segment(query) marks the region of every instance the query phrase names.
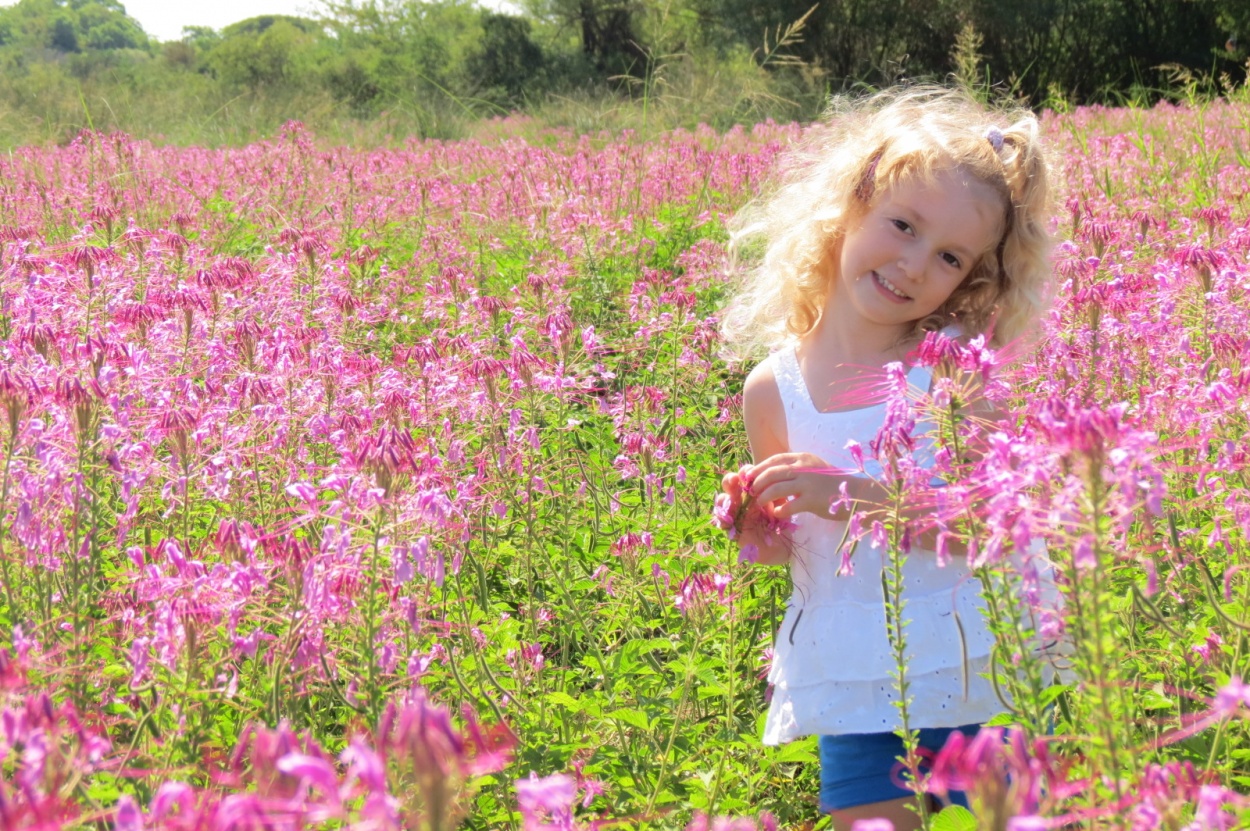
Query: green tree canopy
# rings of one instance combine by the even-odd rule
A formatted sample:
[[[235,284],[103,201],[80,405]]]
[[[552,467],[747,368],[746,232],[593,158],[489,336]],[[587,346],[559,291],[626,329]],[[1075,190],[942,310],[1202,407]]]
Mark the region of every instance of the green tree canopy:
[[[211,47],[206,56],[206,66],[222,81],[231,87],[256,88],[286,84],[296,86],[308,82],[315,71],[314,51],[324,37],[315,21],[280,15],[263,15],[224,28],[221,39]]]
[[[150,42],[137,21],[127,15],[123,4],[114,0],[20,0],[14,5],[0,10],[0,45],[26,50],[49,49],[66,53],[94,50],[146,49]]]

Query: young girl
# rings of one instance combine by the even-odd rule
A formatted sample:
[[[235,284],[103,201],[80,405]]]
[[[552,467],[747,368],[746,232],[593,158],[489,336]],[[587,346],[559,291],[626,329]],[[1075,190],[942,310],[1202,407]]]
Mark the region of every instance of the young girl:
[[[857,468],[847,441],[867,447],[883,423],[885,403],[865,406],[861,390],[881,383],[886,363],[902,362],[930,330],[966,338],[985,333],[999,346],[1023,335],[1046,305],[1049,285],[1048,172],[1035,118],[1026,111],[991,111],[958,92],[928,88],[889,92],[836,108],[786,161],[776,195],[736,219],[735,246],[762,237],[762,258],[725,314],[724,331],[731,345],[775,350],[748,375],[742,409],[754,463],[723,478],[722,510],[738,518],[738,544],[753,546],[759,563],[790,563],[794,592],[777,636],[770,679],[774,688],[763,739],[768,745],[820,734],[821,804],[841,830],[860,818],[887,817],[897,830],[918,827],[914,796],[899,781],[896,759],[902,755],[892,658],[881,593],[886,552],[858,545],[849,571],[839,571],[851,499],[862,508],[884,501],[885,489],[869,476],[832,474],[831,470]],[[985,677],[993,640],[983,624],[979,585],[960,556],[939,568],[928,534],[904,561],[910,726],[920,729],[920,746],[937,751],[954,728],[972,732],[1003,707]],[[907,383],[923,393],[932,381],[926,368],[909,369]],[[795,523],[782,537],[766,531],[781,517]]]

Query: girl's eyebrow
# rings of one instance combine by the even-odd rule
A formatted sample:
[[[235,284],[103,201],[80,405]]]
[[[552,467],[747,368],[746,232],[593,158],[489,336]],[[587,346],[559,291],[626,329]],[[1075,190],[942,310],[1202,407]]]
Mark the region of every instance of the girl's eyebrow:
[[[917,220],[919,224],[926,225],[930,224],[929,217],[908,199],[891,199],[893,210],[909,215],[910,219]]]
[[[971,250],[959,244],[947,246],[947,250],[951,253],[958,255],[966,261],[972,260],[976,257]]]

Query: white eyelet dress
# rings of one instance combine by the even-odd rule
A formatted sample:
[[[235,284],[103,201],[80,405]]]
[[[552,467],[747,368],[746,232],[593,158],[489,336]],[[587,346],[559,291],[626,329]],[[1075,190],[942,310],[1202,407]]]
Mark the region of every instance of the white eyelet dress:
[[[894,677],[896,667],[886,629],[881,571],[889,563],[885,551],[872,549],[867,539],[860,541],[852,557],[852,575],[837,576],[846,524],[805,514],[797,515],[791,569],[793,592],[776,639],[769,679],[774,688],[763,737],[763,743],[773,745],[816,733],[833,735],[890,732],[900,726]],[[980,675],[987,671],[993,640],[984,623],[980,584],[959,556],[939,568],[934,552],[914,548],[903,565],[910,727],[951,727],[983,722],[1004,709],[989,681]],[[885,403],[849,411],[822,413],[816,409],[799,369],[794,349],[787,347],[769,357],[784,407],[789,450],[814,454],[835,467],[855,468],[846,441],[856,439],[866,451],[884,420]],[[915,366],[908,375],[909,384],[923,392],[929,388],[930,372]],[[932,427],[918,421],[915,433],[919,438]],[[964,647],[961,642],[956,612],[963,627]]]

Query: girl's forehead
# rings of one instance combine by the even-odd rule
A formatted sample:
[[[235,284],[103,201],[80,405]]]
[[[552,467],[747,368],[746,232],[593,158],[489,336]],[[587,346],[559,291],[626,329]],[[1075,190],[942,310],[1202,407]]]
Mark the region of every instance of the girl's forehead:
[[[879,189],[879,201],[896,200],[915,198],[972,198],[993,203],[1002,203],[1002,198],[992,186],[969,172],[960,168],[949,168],[933,171],[905,174],[895,181]]]

